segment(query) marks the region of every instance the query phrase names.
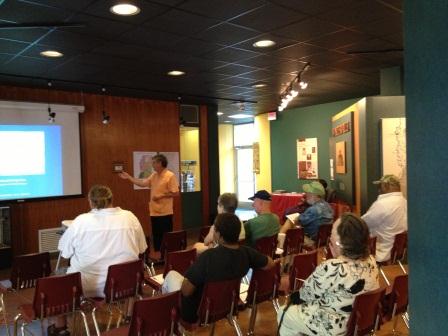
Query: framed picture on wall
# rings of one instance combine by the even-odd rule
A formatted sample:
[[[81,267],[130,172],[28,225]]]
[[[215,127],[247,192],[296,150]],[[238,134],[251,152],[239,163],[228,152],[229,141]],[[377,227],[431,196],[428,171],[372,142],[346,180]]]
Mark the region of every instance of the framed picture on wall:
[[[346,166],[346,143],[345,141],[341,141],[336,143],[335,149],[336,167],[336,173],[339,174],[346,174],[347,171]]]

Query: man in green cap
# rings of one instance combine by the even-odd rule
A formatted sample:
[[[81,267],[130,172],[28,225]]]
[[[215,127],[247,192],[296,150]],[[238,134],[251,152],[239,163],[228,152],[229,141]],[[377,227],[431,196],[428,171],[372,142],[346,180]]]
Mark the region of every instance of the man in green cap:
[[[385,175],[379,180],[372,183],[378,185],[379,195],[377,199],[362,217],[368,225],[371,235],[377,237],[376,246],[376,255],[375,257],[378,262],[383,262],[391,259],[391,251],[394,241],[395,235],[407,230],[407,202],[402,193],[399,178],[394,175]]]
[[[301,213],[295,223],[292,223],[288,218],[281,229],[281,233],[285,232],[289,229],[299,225],[303,227],[305,235],[305,245],[309,245],[313,244],[317,237],[319,226],[325,224],[331,224],[333,221],[333,211],[330,205],[324,200],[325,196],[325,190],[321,183],[317,181],[313,181],[312,183],[302,185],[306,195],[306,202],[311,206]]]

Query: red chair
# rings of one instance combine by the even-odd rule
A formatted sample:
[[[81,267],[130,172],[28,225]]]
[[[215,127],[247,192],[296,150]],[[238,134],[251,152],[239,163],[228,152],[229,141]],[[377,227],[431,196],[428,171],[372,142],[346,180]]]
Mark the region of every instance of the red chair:
[[[204,242],[205,237],[207,236],[210,230],[211,226],[202,226],[200,229],[198,240],[198,242]]]
[[[378,328],[380,322],[381,310],[381,301],[384,296],[386,288],[379,288],[379,289],[367,292],[359,295],[355,297],[351,314],[347,326],[347,336],[359,336],[374,333]]]
[[[47,251],[43,253],[40,253],[23,255],[15,257],[14,259],[10,276],[11,286],[12,289],[17,290],[31,288],[35,287],[38,279],[40,278],[49,276],[51,274],[50,255]]]
[[[320,225],[318,230],[316,247],[319,248],[322,246],[327,247],[331,234],[333,224],[323,224],[321,225]]]
[[[240,327],[235,317],[238,305],[241,279],[237,277],[237,279],[205,283],[200,304],[197,314],[198,314],[198,324],[205,325],[212,324],[210,335],[214,335],[216,321],[224,318],[228,318],[228,320],[235,329],[238,335],[242,335]],[[196,326],[181,320],[182,326],[191,332]]]
[[[274,235],[269,237],[264,237],[257,240],[256,239],[255,245],[255,249],[259,251],[261,253],[272,258],[274,257],[274,254],[276,250],[277,244],[277,234]]]
[[[254,330],[257,312],[257,305],[265,301],[271,300],[277,312],[279,308],[278,297],[278,291],[280,284],[280,263],[276,262],[274,267],[267,270],[258,269],[254,271],[249,285],[246,302],[247,306],[251,307],[251,314],[249,322],[249,329],[247,335],[254,335]]]
[[[297,254],[301,252],[304,241],[304,235],[303,228],[292,228],[294,229],[289,229],[286,233],[285,239],[283,247],[283,252],[282,256],[285,257],[289,255]]]
[[[86,334],[90,335],[86,317],[80,309],[81,298],[83,294],[81,280],[81,274],[78,272],[72,274],[42,278],[37,280],[33,303],[19,306],[20,313],[15,317],[14,324],[14,335],[17,335],[18,324],[20,320],[24,321],[21,326],[23,336],[25,329],[25,325],[38,318],[41,322],[41,328],[43,329],[43,320],[52,317],[63,315],[73,314],[73,319],[78,311],[82,315]],[[77,326],[74,320],[73,327]],[[42,329],[42,335],[44,332]]]
[[[147,335],[174,335],[178,319],[179,291],[167,294],[143,299],[135,302],[133,308],[133,312],[130,325],[111,330],[103,333],[100,335],[107,336],[124,336]]]
[[[161,244],[160,252],[161,254],[161,260],[165,260],[164,259],[168,252],[178,251],[186,249],[187,243],[187,233],[184,229],[179,231],[175,231],[169,232],[164,233]]]
[[[301,287],[303,282],[313,273],[317,265],[317,257],[319,251],[315,250],[308,253],[302,253],[295,256],[292,263],[289,274],[281,278],[281,289],[280,293],[287,294],[297,290]]]
[[[143,281],[143,264],[142,260],[138,259],[137,260],[118,264],[109,266],[104,290],[105,298],[90,298],[95,307],[93,308],[92,315],[97,335],[100,334],[99,328],[96,317],[96,313],[97,309],[105,304],[108,304],[109,318],[107,329],[109,331],[112,317],[111,305],[116,305],[121,301],[132,299],[137,299],[140,297],[142,281]],[[119,318],[117,323],[117,327],[119,326],[124,315],[124,314],[119,308]]]
[[[186,271],[196,259],[196,249],[189,249],[187,250],[177,251],[173,252],[169,252],[167,255],[165,266],[163,274],[163,279],[169,271],[174,270],[184,275]],[[144,277],[147,284],[157,291],[160,291],[162,282],[158,281],[161,278],[157,276],[153,276],[149,277]]]
[[[379,263],[379,270],[387,285],[390,286],[390,282],[383,270],[381,266],[384,265],[388,265],[398,263],[400,267],[404,274],[408,274],[402,263],[405,258],[407,250],[407,231],[405,231],[396,235],[395,234],[394,242],[393,246],[391,250],[391,259],[387,261]]]
[[[370,255],[375,256],[376,254],[376,245],[377,237],[375,236],[369,236],[368,244],[370,253]]]
[[[394,280],[393,286],[390,294],[385,296],[383,303],[383,307],[384,317],[385,320],[393,320],[393,334],[395,331],[398,319],[398,314],[402,314],[402,318],[407,311],[408,303],[408,274],[397,276]]]

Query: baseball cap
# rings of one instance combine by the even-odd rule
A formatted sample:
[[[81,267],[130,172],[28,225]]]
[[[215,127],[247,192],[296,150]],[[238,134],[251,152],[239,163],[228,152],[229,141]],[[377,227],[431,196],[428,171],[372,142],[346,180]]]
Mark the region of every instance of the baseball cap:
[[[321,183],[316,181],[314,181],[308,184],[304,184],[302,188],[306,193],[310,193],[315,194],[319,196],[324,197],[325,195],[325,190]]]
[[[394,175],[390,174],[386,175],[385,175],[379,180],[374,181],[371,183],[376,184],[388,184],[392,186],[400,186],[400,182],[399,178]]]
[[[257,198],[262,200],[271,201],[271,194],[265,190],[259,190],[251,197],[247,199],[251,200],[255,200],[253,199]]]

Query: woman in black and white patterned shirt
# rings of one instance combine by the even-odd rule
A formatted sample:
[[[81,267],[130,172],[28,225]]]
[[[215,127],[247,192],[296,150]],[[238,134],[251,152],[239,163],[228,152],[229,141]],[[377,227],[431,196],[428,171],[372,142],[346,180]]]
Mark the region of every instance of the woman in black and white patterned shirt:
[[[284,306],[278,313],[279,322],[284,314],[280,330],[280,336],[315,335],[345,335],[347,323],[351,312],[355,296],[363,292],[374,290],[379,287],[378,270],[374,257],[369,255],[368,242],[369,230],[365,222],[355,214],[346,213],[334,223],[330,243],[330,248],[335,259],[330,259],[320,264],[299,290],[300,294],[300,305],[290,305],[286,312]]]

